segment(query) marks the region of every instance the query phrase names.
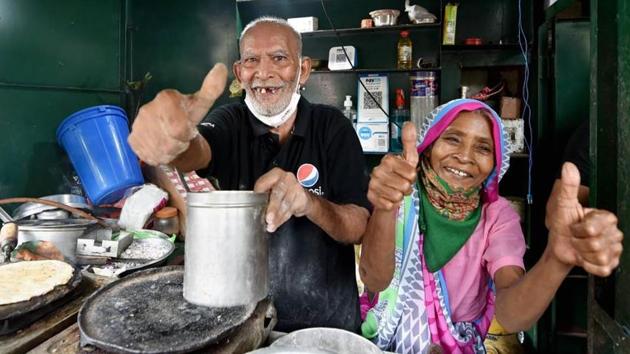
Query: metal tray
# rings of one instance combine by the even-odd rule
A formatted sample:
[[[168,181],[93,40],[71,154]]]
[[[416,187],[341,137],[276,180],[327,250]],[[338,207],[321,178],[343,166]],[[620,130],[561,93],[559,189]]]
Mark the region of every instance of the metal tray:
[[[132,243],[148,244],[149,245],[154,244],[163,246],[168,248],[167,252],[162,256],[156,259],[149,260],[116,258],[112,259],[115,262],[125,262],[138,263],[143,262],[141,264],[127,268],[126,270],[115,276],[119,277],[123,277],[138,271],[147,269],[159,266],[164,264],[169,256],[173,253],[175,249],[175,245],[168,240],[166,236],[157,236],[159,237],[140,239],[134,239]]]
[[[80,270],[73,266],[74,270],[73,275],[68,284],[56,286],[52,291],[42,295],[34,297],[29,300],[11,304],[4,305],[0,305],[0,321],[5,320],[23,315],[41,308],[64,296],[76,288],[80,283],[82,278]],[[0,265],[0,267],[7,265],[8,264]]]
[[[256,304],[229,308],[214,308],[199,306],[186,302],[182,296],[184,271],[182,266],[169,266],[139,272],[111,283],[100,289],[86,300],[78,314],[78,323],[81,334],[81,346],[91,345],[107,351],[127,353],[178,353],[192,351],[206,347],[227,337],[253,314]]]

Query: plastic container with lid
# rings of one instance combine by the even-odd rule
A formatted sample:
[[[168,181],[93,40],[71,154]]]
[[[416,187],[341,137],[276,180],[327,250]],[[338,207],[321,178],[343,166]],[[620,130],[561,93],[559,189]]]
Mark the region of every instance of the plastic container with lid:
[[[178,210],[174,207],[165,207],[155,213],[155,218],[153,224],[153,229],[164,233],[170,236],[179,234],[179,227]]]
[[[409,95],[410,99],[410,114],[411,120],[417,127],[421,127],[424,122],[425,117],[431,113],[438,104],[438,98],[437,94],[438,90],[437,85],[437,76],[435,72],[431,71],[421,71],[410,74],[410,82],[411,86]]]

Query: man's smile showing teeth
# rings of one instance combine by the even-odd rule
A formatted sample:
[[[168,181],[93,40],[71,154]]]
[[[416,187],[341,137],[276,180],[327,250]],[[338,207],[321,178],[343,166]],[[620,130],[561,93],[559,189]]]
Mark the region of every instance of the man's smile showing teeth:
[[[471,175],[463,171],[459,170],[449,167],[445,167],[446,170],[458,176],[463,177],[472,177]]]
[[[276,94],[279,89],[280,88],[270,87],[258,87],[253,89],[259,94]]]

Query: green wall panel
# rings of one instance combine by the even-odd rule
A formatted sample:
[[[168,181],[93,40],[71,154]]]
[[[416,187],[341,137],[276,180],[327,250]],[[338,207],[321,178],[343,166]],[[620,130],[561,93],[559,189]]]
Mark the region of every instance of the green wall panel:
[[[619,227],[625,232],[624,251],[620,266],[621,270],[618,274],[616,293],[616,306],[615,317],[620,324],[624,326],[626,338],[630,337],[630,274],[628,270],[630,266],[630,202],[630,182],[630,159],[626,158],[630,155],[630,4],[626,1],[618,0],[617,32],[618,38],[617,46],[618,56],[618,70],[619,84],[617,90],[618,100],[617,104],[618,116],[618,143],[618,156],[623,157],[618,160],[618,181],[617,214],[619,218]]]
[[[555,27],[555,54],[554,58],[555,74],[554,83],[555,89],[554,102],[555,114],[554,122],[555,142],[560,154],[573,130],[583,121],[588,119],[589,113],[590,91],[590,21],[571,21],[569,22],[556,22]]]
[[[0,82],[39,85],[70,86],[113,89],[119,89],[120,50],[121,0],[66,0],[62,1],[40,0],[0,0]]]
[[[70,189],[69,178],[73,171],[64,151],[57,145],[55,133],[58,125],[65,117],[82,108],[99,104],[119,104],[119,96],[114,94],[100,93],[86,93],[48,90],[44,91],[27,89],[0,89],[0,152],[0,198],[23,196],[40,196],[58,193],[68,193]]]
[[[513,44],[518,43],[518,1],[492,0],[486,1],[459,1],[457,14],[456,37],[456,44],[462,44],[466,38],[473,37],[481,38],[483,42],[488,44],[509,43]],[[523,13],[523,23],[524,29],[527,33],[531,43],[530,10],[525,10]],[[523,9],[531,9],[531,2],[528,0],[522,0]],[[445,5],[449,1],[444,1]]]
[[[214,1],[190,0],[185,3],[167,0],[156,1],[138,0],[130,0],[129,29],[131,71],[130,76],[132,80],[140,80],[147,71],[154,77],[149,84],[145,96],[145,101],[151,99],[160,90],[166,88],[174,88],[184,92],[193,92],[198,90],[208,70],[217,62],[224,62],[230,70],[230,79],[232,78],[231,69],[232,64],[238,57],[236,34],[236,7],[234,1]],[[227,94],[224,94],[216,104],[227,103]]]
[[[97,104],[121,104],[120,86],[121,80],[122,17],[123,0],[73,0],[59,1],[37,0],[0,0],[0,108],[0,198],[20,196],[38,196],[69,191],[68,177],[73,173],[64,151],[57,146],[55,132],[58,125],[65,117],[77,110]]]
[[[605,279],[595,278],[589,297],[590,312],[589,333],[589,353],[630,353],[630,296],[630,276],[628,272],[630,265],[630,229],[629,225],[630,211],[628,204],[630,197],[630,165],[627,157],[630,153],[630,90],[628,84],[630,80],[630,4],[624,0],[606,1],[602,0],[590,2],[592,26],[591,31],[591,93],[592,101],[590,113],[591,135],[590,151],[593,162],[593,175],[591,186],[590,201],[598,207],[607,209],[616,213],[619,221],[619,228],[625,233],[624,248],[619,267],[614,275]]]

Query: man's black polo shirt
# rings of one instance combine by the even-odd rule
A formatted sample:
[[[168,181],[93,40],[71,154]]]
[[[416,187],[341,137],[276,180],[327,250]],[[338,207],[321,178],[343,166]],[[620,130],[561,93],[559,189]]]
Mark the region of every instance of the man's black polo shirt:
[[[365,162],[360,144],[351,124],[338,109],[323,105],[310,104],[305,98],[300,98],[297,116],[292,134],[282,146],[278,143],[278,136],[269,132],[269,128],[254,117],[244,104],[230,104],[214,109],[199,127],[200,132],[210,144],[212,152],[212,161],[208,168],[199,172],[200,176],[216,178],[222,190],[251,190],[259,177],[275,167],[294,173],[302,186],[311,192],[337,204],[355,204],[371,210],[367,197],[368,178],[365,168]],[[360,319],[355,274],[353,246],[338,243],[305,217],[293,217],[279,228],[270,238],[269,266],[270,276],[270,291],[278,313],[277,331],[290,331],[302,328],[321,326],[342,328],[356,332],[360,325]]]

